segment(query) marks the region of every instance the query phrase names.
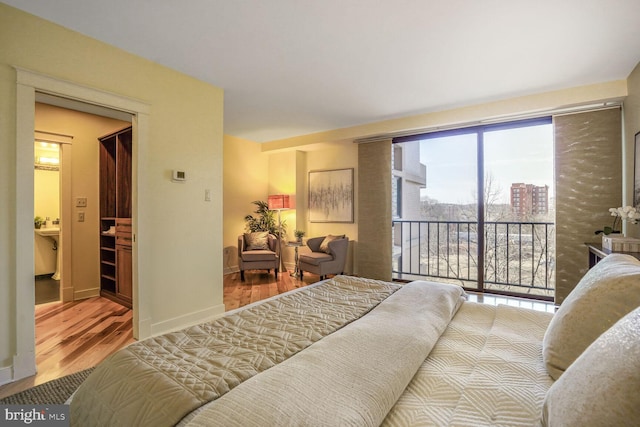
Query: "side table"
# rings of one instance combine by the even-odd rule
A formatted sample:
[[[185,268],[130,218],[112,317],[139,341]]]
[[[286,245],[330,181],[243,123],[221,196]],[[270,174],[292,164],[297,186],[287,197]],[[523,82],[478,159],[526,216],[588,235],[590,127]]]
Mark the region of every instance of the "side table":
[[[600,243],[585,243],[589,250],[589,268],[591,268],[599,261],[608,255],[614,253],[620,253],[630,255],[640,260],[640,252],[615,252],[608,249],[603,248]]]
[[[295,277],[299,277],[300,275],[298,265],[298,248],[304,245],[302,244],[304,243],[297,241],[290,241],[286,243],[288,247],[293,247],[295,248],[295,252],[294,259],[295,267],[294,271],[290,274],[290,276]]]

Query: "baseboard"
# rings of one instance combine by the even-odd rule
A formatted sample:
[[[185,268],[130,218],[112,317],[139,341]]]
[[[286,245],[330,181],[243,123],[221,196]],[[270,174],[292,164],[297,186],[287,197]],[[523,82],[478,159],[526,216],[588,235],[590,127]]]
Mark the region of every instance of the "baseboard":
[[[13,371],[12,367],[3,367],[5,368],[0,368],[0,386],[13,382],[13,378],[12,371]]]
[[[35,352],[28,352],[14,355],[13,359],[12,374],[12,381],[16,381],[36,374],[37,373],[35,356]]]
[[[237,266],[234,266],[230,267],[225,267],[223,271],[223,275],[226,275],[239,272],[239,267]]]
[[[74,300],[74,288],[69,286],[70,287],[63,287],[62,290],[62,301],[65,302],[70,302]]]
[[[207,309],[177,317],[160,322],[151,325],[151,336],[154,336],[202,323],[213,320],[221,316],[225,313],[225,308],[224,304],[221,304]]]
[[[150,318],[141,319],[137,325],[134,321],[133,330],[134,338],[140,340],[148,338],[152,336],[152,323]],[[135,318],[135,312],[134,314],[134,320]]]
[[[92,288],[87,290],[75,291],[73,294],[73,300],[78,300],[91,298],[95,297],[100,296],[100,288]]]

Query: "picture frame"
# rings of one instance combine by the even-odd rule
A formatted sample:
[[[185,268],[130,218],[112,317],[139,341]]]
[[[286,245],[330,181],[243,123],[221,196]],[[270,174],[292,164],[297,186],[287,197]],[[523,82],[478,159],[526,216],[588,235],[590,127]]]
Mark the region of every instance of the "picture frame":
[[[309,221],[313,223],[354,223],[354,168],[341,169],[309,171],[308,190],[308,205]]]
[[[635,140],[634,151],[634,187],[633,202],[633,206],[637,207],[640,206],[640,132],[635,134],[634,142]]]

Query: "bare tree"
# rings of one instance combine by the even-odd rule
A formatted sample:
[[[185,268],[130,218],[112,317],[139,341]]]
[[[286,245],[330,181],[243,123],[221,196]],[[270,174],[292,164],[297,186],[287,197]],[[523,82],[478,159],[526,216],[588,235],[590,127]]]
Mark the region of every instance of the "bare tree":
[[[536,289],[553,288],[552,283],[555,254],[553,252],[553,230],[532,215],[516,218],[509,205],[501,203],[502,189],[490,172],[485,175],[484,193],[485,219],[484,240],[485,240],[483,273],[487,287],[520,292],[531,292]],[[445,205],[429,199],[423,206],[423,212],[429,221],[442,221],[428,223],[427,229],[421,231],[420,265],[428,275],[446,278],[464,285],[476,281],[478,244],[477,215],[477,205]]]

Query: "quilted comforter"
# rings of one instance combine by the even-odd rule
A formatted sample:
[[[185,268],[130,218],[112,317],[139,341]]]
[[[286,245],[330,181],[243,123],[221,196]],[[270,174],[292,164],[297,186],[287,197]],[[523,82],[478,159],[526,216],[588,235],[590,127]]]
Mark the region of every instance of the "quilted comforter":
[[[502,306],[496,307],[464,302],[464,292],[457,286],[420,281],[402,285],[337,275],[334,279],[286,294],[226,316],[215,321],[133,344],[112,356],[100,365],[75,394],[71,407],[72,425],[177,425],[183,426],[350,425],[536,425],[544,396],[551,383],[542,365],[540,343],[551,314]]]

